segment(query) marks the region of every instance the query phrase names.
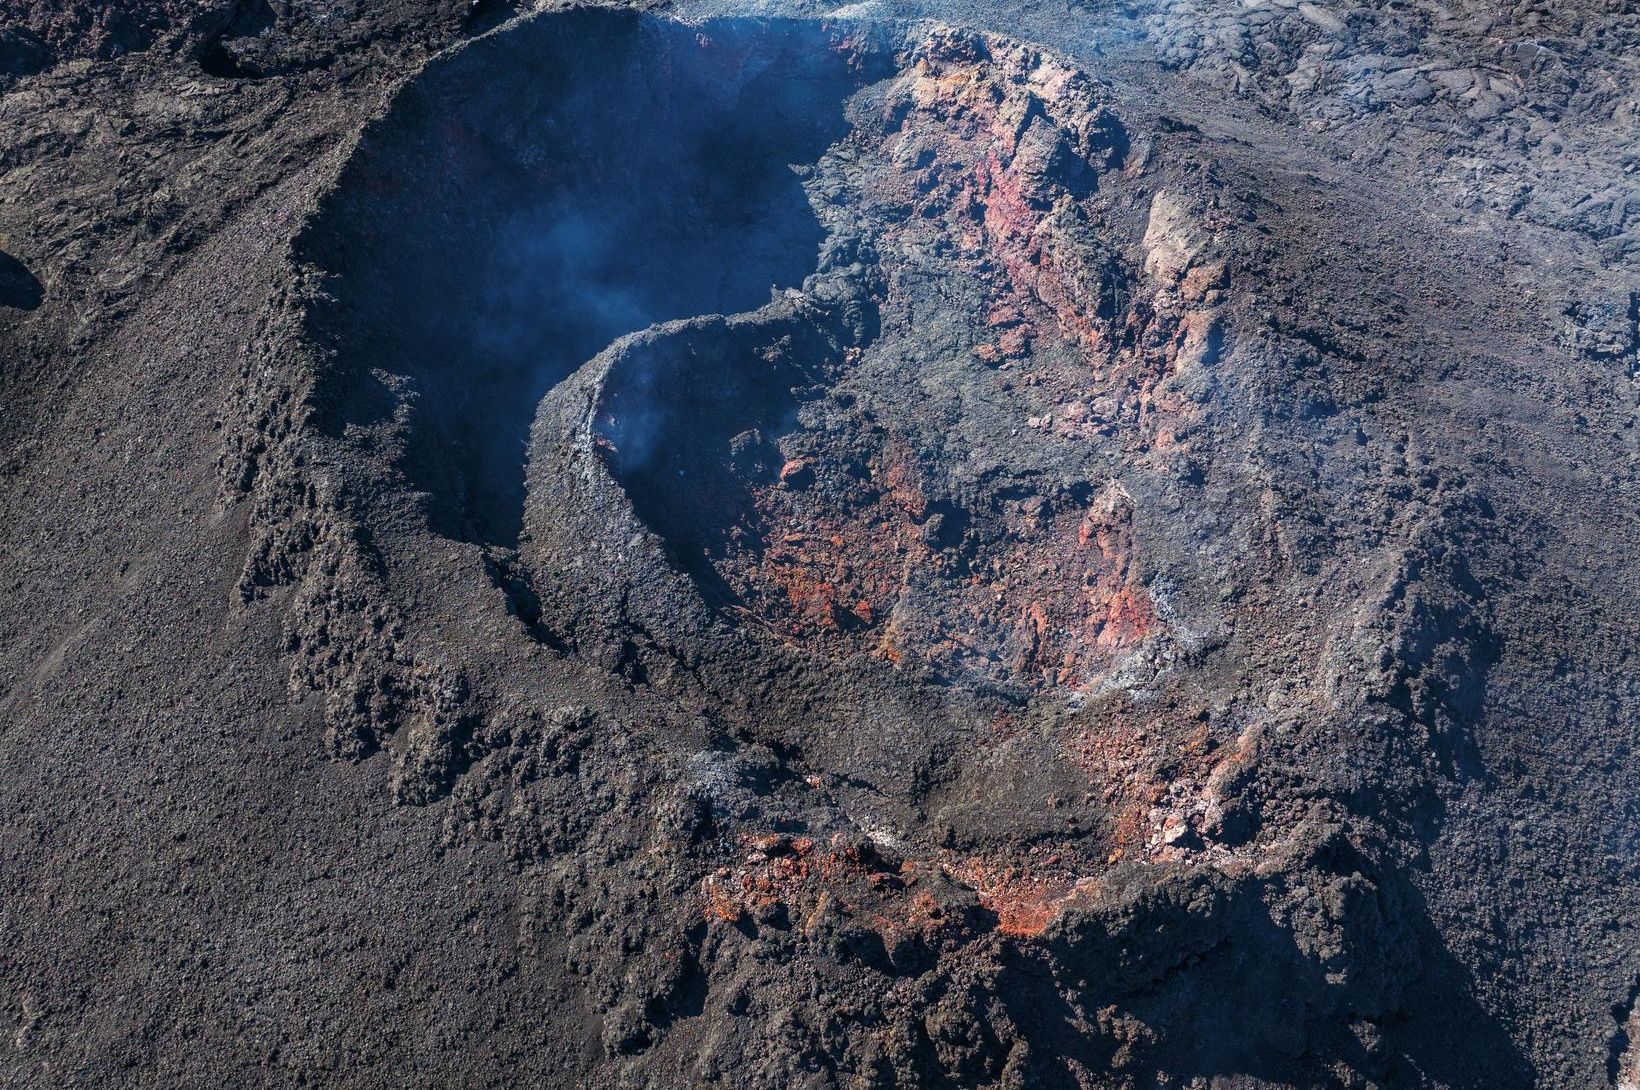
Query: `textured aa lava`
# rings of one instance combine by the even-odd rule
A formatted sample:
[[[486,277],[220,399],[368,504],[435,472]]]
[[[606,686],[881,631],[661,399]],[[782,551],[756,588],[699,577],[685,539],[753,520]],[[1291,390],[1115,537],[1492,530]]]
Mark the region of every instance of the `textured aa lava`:
[[[1624,273],[1634,237],[1617,177],[1629,21],[1589,13],[1578,79],[1500,19],[1315,4],[1090,12],[865,9],[771,17],[476,5],[443,11],[399,0],[375,12],[319,2],[87,14],[73,4],[29,3],[0,37],[0,107],[29,133],[6,162],[33,162],[0,210],[0,348],[8,348],[3,560],[18,594],[2,740],[8,821],[7,1083],[845,1087],[1583,1087],[1634,1081],[1636,1005],[1632,654],[1640,639],[1628,603],[1639,285]],[[1537,13],[1534,33],[1572,35],[1564,15]]]

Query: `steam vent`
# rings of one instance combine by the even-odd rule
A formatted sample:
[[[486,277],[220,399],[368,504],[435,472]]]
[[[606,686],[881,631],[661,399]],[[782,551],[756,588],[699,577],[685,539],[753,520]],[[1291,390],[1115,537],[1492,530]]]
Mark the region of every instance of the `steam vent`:
[[[1640,1090],[1640,10],[1616,0],[1268,0],[728,2],[568,6],[541,0],[0,0],[0,1086],[879,1090]]]

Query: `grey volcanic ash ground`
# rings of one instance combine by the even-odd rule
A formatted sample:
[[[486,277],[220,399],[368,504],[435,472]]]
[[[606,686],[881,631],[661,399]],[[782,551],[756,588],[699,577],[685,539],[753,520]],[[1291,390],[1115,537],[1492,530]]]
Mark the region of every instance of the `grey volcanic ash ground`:
[[[1640,15],[1629,2],[895,2],[560,6],[478,0],[0,0],[0,1085],[22,1087],[1385,1088],[1636,1090],[1640,1063]]]

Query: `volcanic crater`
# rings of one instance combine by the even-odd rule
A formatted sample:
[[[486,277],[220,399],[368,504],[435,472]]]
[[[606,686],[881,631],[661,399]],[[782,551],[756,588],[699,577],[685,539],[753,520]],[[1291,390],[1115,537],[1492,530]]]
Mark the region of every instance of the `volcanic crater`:
[[[290,1064],[295,1082],[375,1082],[406,1051],[426,1080],[602,1086],[1449,1086],[1591,1085],[1579,1072],[1633,1068],[1633,973],[1601,944],[1622,932],[1631,829],[1607,811],[1627,791],[1618,692],[1635,644],[1624,531],[1586,518],[1631,484],[1635,291],[1584,284],[1574,248],[1478,204],[1546,212],[1454,149],[1421,194],[1389,177],[1406,152],[1367,140],[1333,159],[1326,126],[1439,86],[1502,110],[1501,81],[1446,70],[1296,116],[1219,101],[1145,52],[1183,8],[946,12],[978,29],[875,18],[737,18],[606,9],[328,4],[234,4],[176,31],[188,73],[163,86],[160,56],[43,70],[1,62],[0,102],[29,134],[6,161],[32,164],[0,211],[0,340],[26,355],[0,377],[33,414],[1,417],[5,564],[29,631],[6,645],[9,773],[20,832],[18,916],[46,935],[65,905],[99,921],[61,943],[18,943],[15,1065],[60,1074],[80,1056],[163,1083],[202,1041],[176,994],[250,1020],[212,1028],[211,1061]],[[1374,10],[1243,3],[1251,46],[1227,64],[1238,94],[1333,95],[1317,36],[1369,80],[1431,61],[1413,35],[1369,43]],[[114,903],[159,944],[129,988],[131,934],[108,938]],[[82,82],[142,126],[70,118]],[[1232,36],[1166,54],[1166,64],[1206,64]],[[66,187],[61,161],[121,183]],[[166,182],[131,210],[127,172]],[[1541,253],[1575,271],[1558,282],[1522,257]],[[1295,49],[1314,81],[1272,74]],[[1398,137],[1447,131],[1380,119]]]
[[[1201,418],[1231,342],[1222,315],[1228,278],[1201,209],[1161,190],[1100,82],[1051,55],[1006,39],[932,25],[736,19],[691,23],[582,10],[513,24],[436,60],[364,134],[298,249],[324,286],[307,313],[307,338],[347,365],[320,371],[313,424],[380,467],[365,506],[408,496],[436,536],[471,548],[529,637],[713,717],[729,689],[745,736],[848,788],[842,797],[774,829],[897,828],[939,815],[944,845],[921,865],[957,867],[1012,930],[1035,935],[1083,882],[1126,854],[1177,855],[1168,823],[1219,832],[1221,804],[1194,797],[1235,727],[1128,704],[1201,647],[1220,566],[1169,546],[1163,566],[1147,558],[1144,509],[1201,472]],[[492,713],[471,691],[474,663],[434,673],[405,659],[391,621],[370,619],[380,676],[336,650],[328,604],[303,639],[327,665],[302,668],[307,685],[330,691],[332,745],[354,757],[390,746],[402,799],[439,798],[489,753]],[[999,829],[1030,830],[1057,846],[1046,868],[1009,857]],[[1080,770],[1095,781],[1079,818],[1053,813]],[[1009,767],[1054,760],[1053,774],[1027,784]],[[817,698],[840,685],[876,691],[874,700]],[[1176,783],[1164,806],[1161,765]]]
[[[1123,260],[1134,226],[1111,223],[1130,138],[1086,75],[1019,45],[939,28],[786,20],[714,20],[697,26],[590,11],[488,34],[430,67],[366,134],[303,246],[303,256],[329,275],[312,323],[320,341],[355,363],[332,376],[333,433],[378,438],[442,535],[509,549],[521,545],[529,426],[546,394],[619,336],[690,315],[745,315],[744,332],[716,343],[625,350],[596,401],[604,459],[670,557],[726,620],[750,622],[788,643],[923,665],[990,684],[1087,688],[1165,633],[1132,551],[1132,496],[1116,480],[1123,463],[1152,445],[1177,446],[1190,399],[1165,387],[1182,350],[1199,372],[1223,340],[1210,314],[1160,315],[1135,287],[1141,271]],[[968,387],[979,392],[961,428],[931,428],[926,404]]]
[[[513,546],[520,530],[526,434],[541,396],[618,336],[666,319],[750,310],[767,301],[771,286],[796,287],[812,271],[824,233],[804,193],[800,171],[845,133],[844,99],[890,62],[853,31],[802,21],[726,20],[699,27],[607,11],[584,11],[483,37],[430,67],[367,132],[306,242],[304,255],[331,277],[316,326],[333,349],[365,364],[343,377],[413,391],[401,467],[414,486],[428,493],[428,514],[439,531],[462,540]],[[367,428],[373,422],[354,413],[333,427]]]

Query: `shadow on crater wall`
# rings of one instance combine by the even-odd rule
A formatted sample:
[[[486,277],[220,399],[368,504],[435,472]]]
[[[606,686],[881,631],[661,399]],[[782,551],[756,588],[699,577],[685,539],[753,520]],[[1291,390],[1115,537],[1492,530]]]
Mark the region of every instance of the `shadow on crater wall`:
[[[29,311],[37,309],[43,300],[43,286],[30,270],[10,254],[0,251],[0,306]]]
[[[526,434],[544,392],[618,336],[656,322],[692,315],[748,311],[768,301],[772,287],[796,286],[814,269],[822,233],[794,165],[811,162],[846,132],[843,101],[873,74],[843,30],[803,21],[730,20],[695,26],[611,11],[578,11],[536,20],[480,40],[430,68],[367,136],[304,243],[304,255],[334,276],[331,305],[316,317],[316,330],[341,360],[318,400],[322,424],[333,432],[381,421],[408,404],[409,443],[400,461],[414,488],[427,493],[433,528],[453,538],[512,545],[521,531]]]

